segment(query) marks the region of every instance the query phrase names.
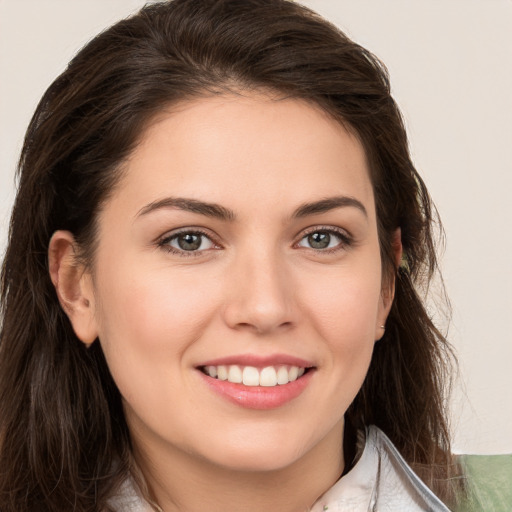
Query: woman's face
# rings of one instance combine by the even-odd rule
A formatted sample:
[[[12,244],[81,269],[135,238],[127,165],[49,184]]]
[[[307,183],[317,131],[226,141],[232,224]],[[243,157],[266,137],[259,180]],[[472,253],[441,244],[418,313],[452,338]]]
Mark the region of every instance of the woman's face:
[[[341,450],[344,413],[360,388],[369,365],[375,340],[381,337],[390,301],[381,289],[382,276],[373,193],[363,149],[357,138],[316,108],[299,100],[275,100],[263,95],[227,96],[194,100],[156,118],[125,165],[123,177],[99,216],[99,241],[91,286],[90,322],[99,337],[108,365],[123,397],[127,421],[136,445],[176,453],[225,468],[255,470],[283,469],[325,445]]]

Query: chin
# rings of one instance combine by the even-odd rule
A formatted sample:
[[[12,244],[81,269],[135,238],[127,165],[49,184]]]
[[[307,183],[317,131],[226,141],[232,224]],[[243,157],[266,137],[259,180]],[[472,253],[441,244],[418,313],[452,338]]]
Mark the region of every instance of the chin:
[[[229,471],[252,473],[264,473],[277,472],[288,468],[298,461],[301,456],[292,456],[292,454],[286,454],[276,453],[276,449],[272,450],[263,450],[258,453],[237,453],[235,457],[225,458],[219,461],[219,465]]]
[[[287,439],[276,439],[269,435],[266,439],[261,439],[258,435],[252,436],[248,434],[243,443],[232,440],[227,447],[225,443],[214,453],[210,453],[207,458],[216,465],[232,471],[247,472],[271,472],[283,470],[299,462],[302,458],[307,457],[308,450],[307,445],[302,438],[291,439],[292,435],[287,435]]]

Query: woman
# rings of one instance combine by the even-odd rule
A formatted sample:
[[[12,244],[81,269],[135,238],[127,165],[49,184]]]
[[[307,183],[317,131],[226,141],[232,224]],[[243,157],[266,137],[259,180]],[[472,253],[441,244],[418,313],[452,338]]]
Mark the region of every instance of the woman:
[[[386,71],[376,58],[310,11],[284,0],[177,0],[146,6],[140,13],[113,26],[86,46],[43,96],[28,130],[20,162],[19,187],[2,274],[3,319],[0,355],[1,446],[0,511],[117,510],[327,510],[447,510],[442,502],[455,503],[443,386],[450,346],[429,319],[418,293],[436,270],[430,198],[410,159],[401,116],[390,94]]]

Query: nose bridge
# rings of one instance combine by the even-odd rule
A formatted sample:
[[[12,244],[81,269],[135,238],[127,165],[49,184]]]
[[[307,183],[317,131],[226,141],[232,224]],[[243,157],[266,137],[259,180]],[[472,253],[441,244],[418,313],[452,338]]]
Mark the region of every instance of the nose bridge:
[[[257,247],[252,246],[240,251],[235,259],[231,278],[229,298],[226,310],[226,321],[232,328],[247,328],[259,333],[265,333],[277,328],[291,325],[294,321],[293,314],[293,287],[290,277],[285,256],[275,247],[261,245]]]

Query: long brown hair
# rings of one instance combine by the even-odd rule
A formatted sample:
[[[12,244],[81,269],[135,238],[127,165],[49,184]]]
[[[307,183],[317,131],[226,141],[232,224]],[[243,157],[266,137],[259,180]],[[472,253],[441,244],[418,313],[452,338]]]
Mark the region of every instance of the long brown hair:
[[[450,349],[442,333],[434,326],[420,297],[437,269],[433,232],[434,210],[428,193],[409,156],[407,138],[400,112],[391,96],[387,72],[377,58],[313,12],[288,0],[176,0],[149,5],[94,38],[73,60],[42,97],[28,129],[18,168],[19,187],[12,215],[8,247],[1,274],[0,417],[0,511],[106,511],[106,502],[130,471],[131,447],[120,396],[97,341],[89,350],[77,339],[59,303],[48,273],[47,250],[53,231],[61,229],[72,231],[88,263],[94,256],[97,213],[119,180],[121,164],[134,148],[145,126],[164,106],[201,95],[237,90],[265,89],[313,102],[357,133],[367,153],[375,195],[381,251],[386,279],[396,275],[396,294],[383,339],[377,343],[367,378],[345,417],[353,429],[374,423],[384,431],[435,492],[446,498],[449,490],[450,452],[444,393]],[[393,259],[392,238],[399,226],[406,259],[397,269]]]

